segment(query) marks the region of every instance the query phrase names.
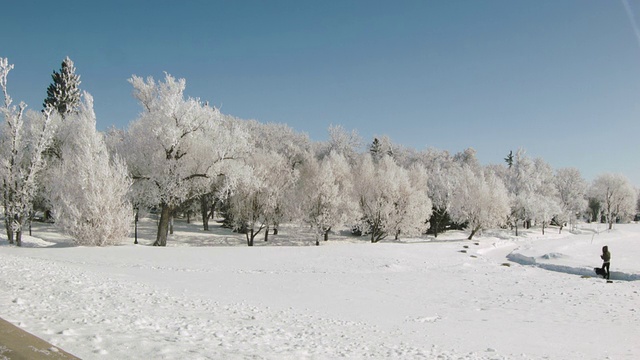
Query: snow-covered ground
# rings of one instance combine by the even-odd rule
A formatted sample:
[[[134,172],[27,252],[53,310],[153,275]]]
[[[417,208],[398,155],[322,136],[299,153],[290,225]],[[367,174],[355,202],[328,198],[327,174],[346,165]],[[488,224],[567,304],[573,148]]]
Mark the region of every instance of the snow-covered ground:
[[[284,227],[278,235],[270,235],[268,244],[258,240],[253,248],[247,247],[243,237],[218,228],[205,233],[196,224],[176,223],[177,230],[166,248],[146,246],[153,238],[155,222],[146,218],[141,225],[141,244],[101,248],[77,247],[47,224],[35,224],[33,236],[26,239],[24,249],[7,245],[5,238],[0,241],[0,316],[32,333],[84,359],[320,359],[351,358],[510,359],[640,359],[640,263],[640,224],[621,224],[606,232],[604,225],[585,224],[575,233],[550,228],[544,236],[539,229],[528,230],[517,239],[508,231],[489,231],[469,242],[463,232],[452,232],[434,237],[370,244],[367,239],[334,234],[317,248],[306,229]],[[612,254],[612,284],[592,275],[603,245],[608,245]]]

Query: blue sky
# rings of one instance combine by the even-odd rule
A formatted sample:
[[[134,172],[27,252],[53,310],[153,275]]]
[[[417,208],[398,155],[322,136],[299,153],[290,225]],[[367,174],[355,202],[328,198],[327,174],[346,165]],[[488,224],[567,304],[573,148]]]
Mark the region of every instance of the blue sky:
[[[330,124],[356,129],[366,141],[385,134],[396,143],[420,149],[431,147],[457,152],[472,146],[483,164],[501,162],[508,152],[523,147],[531,157],[542,157],[555,168],[574,166],[589,180],[604,172],[623,173],[640,187],[640,41],[630,18],[640,17],[640,0],[628,0],[628,13],[623,0],[437,1],[118,1],[23,1],[4,3],[0,15],[0,55],[16,65],[9,77],[9,90],[15,101],[25,101],[32,109],[40,109],[53,73],[67,54],[75,63],[83,88],[94,96],[99,129],[127,126],[140,112],[127,79],[134,75],[162,78],[164,71],[187,80],[187,93],[220,107],[224,113],[265,122],[285,123],[315,140],[326,140]]]

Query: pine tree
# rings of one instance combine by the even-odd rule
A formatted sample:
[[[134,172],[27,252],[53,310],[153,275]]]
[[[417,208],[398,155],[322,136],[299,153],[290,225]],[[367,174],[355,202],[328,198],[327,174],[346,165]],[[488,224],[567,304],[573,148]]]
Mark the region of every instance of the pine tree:
[[[504,158],[504,159],[508,166],[508,168],[511,168],[513,166],[514,158],[513,153],[511,150],[506,158]]]
[[[47,96],[43,104],[44,108],[51,106],[64,118],[71,113],[77,112],[80,102],[80,92],[79,88],[80,82],[80,76],[75,73],[75,69],[73,61],[67,56],[61,64],[60,72],[53,71],[52,77],[53,83],[49,85],[47,92]]]
[[[369,147],[369,151],[371,155],[375,162],[378,162],[384,155],[393,156],[393,152],[390,140],[385,136],[380,140],[376,136],[372,143]]]

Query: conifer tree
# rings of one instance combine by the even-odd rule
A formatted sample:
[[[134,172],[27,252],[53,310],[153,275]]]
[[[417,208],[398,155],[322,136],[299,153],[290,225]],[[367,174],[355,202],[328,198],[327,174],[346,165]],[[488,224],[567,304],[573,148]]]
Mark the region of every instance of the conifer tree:
[[[64,119],[69,114],[77,111],[80,103],[80,92],[79,88],[80,82],[80,76],[75,73],[75,69],[73,61],[67,56],[62,62],[60,72],[53,71],[52,78],[54,82],[48,86],[47,93],[47,97],[44,101],[43,105],[44,109],[51,105]]]

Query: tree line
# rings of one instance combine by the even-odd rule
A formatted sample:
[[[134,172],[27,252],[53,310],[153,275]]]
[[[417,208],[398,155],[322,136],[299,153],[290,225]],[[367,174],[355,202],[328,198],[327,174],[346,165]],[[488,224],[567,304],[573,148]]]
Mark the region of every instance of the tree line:
[[[124,129],[112,128],[103,133],[97,131],[92,95],[79,91],[80,78],[68,56],[54,73],[41,111],[28,111],[25,104],[14,105],[7,89],[7,76],[13,66],[0,57],[0,84],[4,98],[0,136],[0,170],[5,227],[9,243],[21,244],[21,234],[37,209],[50,213],[56,224],[79,244],[103,246],[121,243],[141,210],[158,209],[159,217],[155,246],[166,246],[174,215],[200,213],[205,231],[214,212],[224,217],[224,225],[244,234],[249,247],[260,234],[265,240],[285,222],[304,223],[316,233],[316,245],[328,238],[332,230],[349,224],[354,234],[368,237],[372,243],[388,238],[421,236],[428,232],[435,236],[451,228],[466,228],[470,239],[485,228],[510,227],[518,235],[519,228],[538,224],[543,232],[551,224],[573,226],[579,218],[607,222],[610,229],[615,222],[630,219],[636,212],[638,198],[637,191],[622,174],[601,174],[589,185],[575,168],[554,169],[542,159],[528,157],[523,149],[509,153],[502,163],[482,166],[471,148],[455,154],[432,148],[418,150],[394,144],[385,135],[366,145],[357,133],[338,126],[329,126],[329,141],[317,142],[283,124],[262,123],[228,116],[205,101],[185,96],[186,81],[166,74],[163,80],[133,76],[128,80],[143,112]]]

